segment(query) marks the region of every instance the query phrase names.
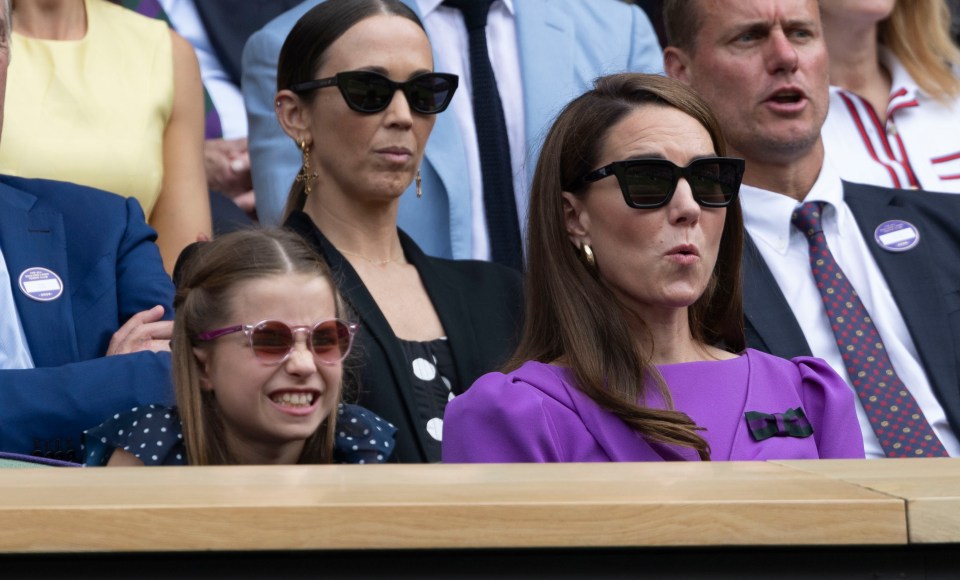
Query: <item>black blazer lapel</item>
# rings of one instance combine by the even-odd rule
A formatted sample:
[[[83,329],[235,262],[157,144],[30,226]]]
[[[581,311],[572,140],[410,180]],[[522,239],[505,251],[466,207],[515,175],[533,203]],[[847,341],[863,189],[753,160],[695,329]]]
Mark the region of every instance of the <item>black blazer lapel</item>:
[[[370,340],[366,342],[380,349],[387,363],[388,371],[399,390],[400,397],[405,408],[396,410],[403,414],[419,452],[422,462],[427,456],[428,443],[426,431],[415,427],[420,423],[417,414],[417,403],[407,361],[396,336],[373,298],[352,266],[313,224],[307,214],[295,213],[288,220],[285,226],[297,232],[320,250],[333,272],[341,294],[360,319],[362,333],[366,334]],[[376,389],[378,385],[360,385],[364,389]],[[395,426],[403,430],[403,424]],[[396,420],[393,416],[386,419]],[[374,364],[368,361],[363,364]]]
[[[943,293],[943,282],[938,273],[943,269],[937,258],[938,246],[932,227],[924,228],[930,223],[917,209],[910,198],[925,193],[876,188],[844,183],[844,196],[875,259],[902,314],[932,386],[945,409],[952,425],[960,425],[960,383],[956,364],[958,335],[954,337],[947,322],[948,308]],[[890,220],[904,220],[914,225],[920,233],[920,241],[917,246],[906,252],[889,252],[880,247],[874,240],[874,233],[878,225]],[[960,241],[954,239],[945,242],[957,245]],[[960,281],[954,280],[955,288],[960,285]]]
[[[772,274],[763,259],[751,237],[747,234],[745,240],[742,266],[743,292],[747,346],[785,358],[800,356],[812,356],[809,346],[791,309]]]
[[[401,231],[400,237],[406,257],[416,268],[444,328],[454,359],[457,377],[455,394],[461,394],[467,389],[474,378],[481,374],[482,369],[474,368],[479,360],[475,329],[467,307],[460,292],[454,287],[447,283],[435,263],[423,253],[411,238]]]
[[[0,184],[0,246],[9,272],[11,288],[34,364],[38,367],[52,367],[78,361],[79,355],[71,300],[72,286],[68,268],[67,251],[62,216],[57,211],[35,208],[35,197]],[[63,285],[63,292],[59,298],[48,302],[35,301],[19,289],[19,277],[27,268],[43,267],[59,275]]]

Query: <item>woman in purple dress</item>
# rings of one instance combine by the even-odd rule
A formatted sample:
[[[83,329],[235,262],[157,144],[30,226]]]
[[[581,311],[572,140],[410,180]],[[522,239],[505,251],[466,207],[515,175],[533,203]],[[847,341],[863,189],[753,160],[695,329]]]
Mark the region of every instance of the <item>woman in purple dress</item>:
[[[546,138],[535,172],[529,210],[525,323],[521,342],[504,373],[489,373],[448,405],[444,424],[443,459],[449,462],[542,462],[863,458],[863,447],[851,389],[823,361],[803,356],[789,361],[744,348],[740,276],[743,227],[737,196],[744,169],[743,160],[723,157],[725,146],[718,124],[704,102],[685,85],[662,76],[621,74],[600,78],[592,90],[573,101],[560,114]]]

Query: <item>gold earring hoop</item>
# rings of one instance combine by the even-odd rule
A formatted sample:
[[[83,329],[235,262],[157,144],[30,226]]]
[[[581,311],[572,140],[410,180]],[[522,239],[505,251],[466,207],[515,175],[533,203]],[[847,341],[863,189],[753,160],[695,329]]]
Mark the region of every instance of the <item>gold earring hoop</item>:
[[[299,183],[303,185],[305,195],[309,195],[312,191],[311,182],[317,179],[318,175],[316,171],[310,173],[310,146],[305,139],[300,139],[297,143],[302,153],[302,166],[295,179]]]
[[[589,268],[594,269],[596,268],[596,261],[594,253],[590,245],[582,241],[581,241],[579,245],[579,249],[582,256],[585,262]]]
[[[422,198],[422,191],[421,186],[422,182],[420,170],[418,169],[415,179],[416,191],[416,196],[418,199]]]

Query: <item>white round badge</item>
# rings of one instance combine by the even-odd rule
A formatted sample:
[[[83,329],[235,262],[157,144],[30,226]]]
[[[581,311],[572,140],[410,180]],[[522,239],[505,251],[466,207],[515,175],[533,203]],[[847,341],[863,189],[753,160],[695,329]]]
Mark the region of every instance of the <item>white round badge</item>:
[[[40,267],[33,267],[25,270],[21,273],[18,280],[20,289],[25,295],[34,300],[42,302],[48,302],[60,298],[63,292],[63,283],[60,277],[54,272],[46,268]]]
[[[876,228],[874,234],[875,240],[879,246],[888,251],[893,252],[902,252],[907,251],[913,248],[919,243],[920,237],[919,231],[914,225],[909,222],[901,220],[890,220],[882,223]]]

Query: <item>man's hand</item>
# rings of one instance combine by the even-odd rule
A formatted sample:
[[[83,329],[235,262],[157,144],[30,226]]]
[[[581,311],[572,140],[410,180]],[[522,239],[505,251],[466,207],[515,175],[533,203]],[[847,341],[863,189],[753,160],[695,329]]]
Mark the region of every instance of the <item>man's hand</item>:
[[[252,180],[250,170],[250,161],[247,146],[247,140],[243,138],[233,140],[217,139],[205,140],[204,145],[204,162],[207,180],[208,188],[233,199],[248,193],[252,194]]]
[[[233,197],[232,201],[251,218],[254,216],[255,204],[255,193],[251,190]]]
[[[173,322],[160,320],[165,312],[163,306],[158,305],[150,309],[137,313],[115,332],[110,342],[107,352],[107,356],[147,351],[159,352],[164,351],[169,352],[173,326]]]

